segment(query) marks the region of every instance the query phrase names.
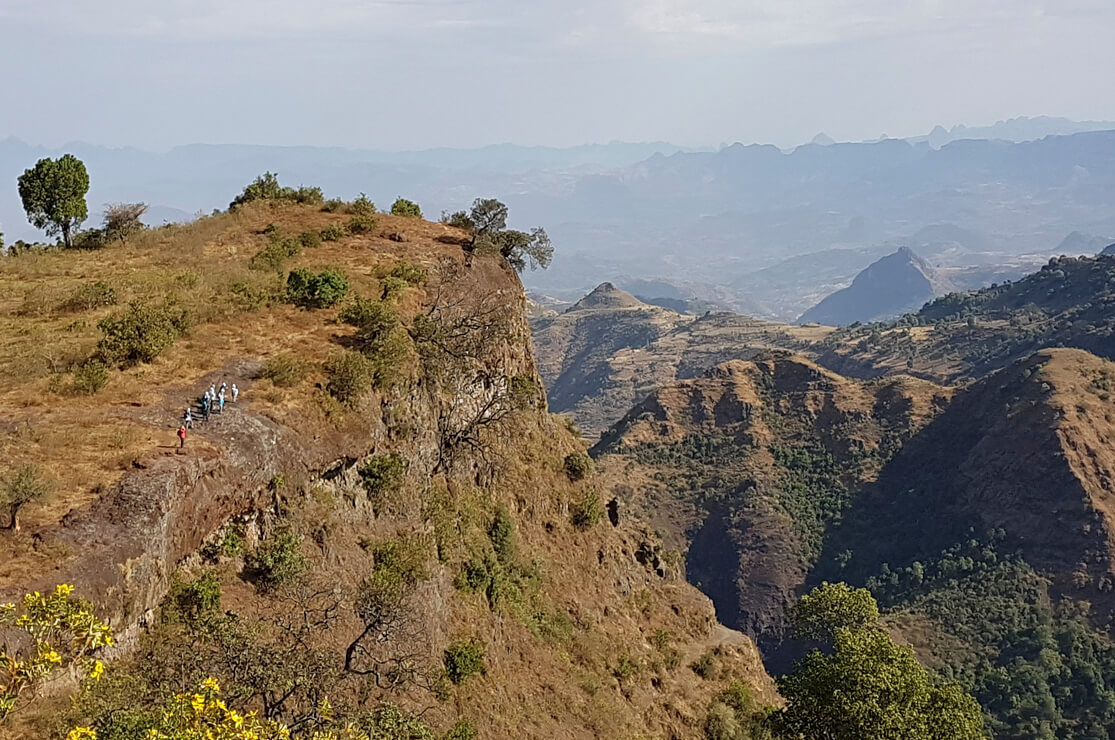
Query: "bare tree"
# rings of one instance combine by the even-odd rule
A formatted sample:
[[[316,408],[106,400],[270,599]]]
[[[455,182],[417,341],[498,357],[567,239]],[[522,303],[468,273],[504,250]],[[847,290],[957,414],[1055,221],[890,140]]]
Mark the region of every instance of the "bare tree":
[[[130,236],[146,228],[140,219],[148,211],[148,205],[141,203],[120,203],[116,204],[108,204],[105,209],[103,217],[103,231],[107,240],[119,239],[123,245]]]

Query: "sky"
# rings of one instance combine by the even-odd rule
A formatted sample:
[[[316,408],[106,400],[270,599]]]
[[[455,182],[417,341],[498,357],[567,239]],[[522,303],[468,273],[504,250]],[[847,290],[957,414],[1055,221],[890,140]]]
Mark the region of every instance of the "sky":
[[[823,131],[840,141],[924,134],[936,124],[984,124],[1020,115],[1055,115],[1081,120],[1115,120],[1115,2],[1108,0],[519,0],[0,0],[0,134],[51,147],[72,141],[156,149],[194,142],[407,149],[511,143],[562,146],[611,141],[668,141],[692,147],[755,141],[791,146]]]

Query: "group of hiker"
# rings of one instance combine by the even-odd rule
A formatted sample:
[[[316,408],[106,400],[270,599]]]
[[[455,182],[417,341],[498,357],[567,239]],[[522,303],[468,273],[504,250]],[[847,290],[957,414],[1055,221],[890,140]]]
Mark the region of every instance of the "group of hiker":
[[[200,409],[200,420],[208,421],[214,411],[221,414],[229,397],[234,404],[238,401],[240,390],[236,383],[232,383],[230,388],[227,382],[222,381],[220,388],[213,384],[205,390],[198,405]],[[178,454],[184,449],[186,439],[195,419],[194,408],[192,404],[185,409],[177,434],[179,441]]]

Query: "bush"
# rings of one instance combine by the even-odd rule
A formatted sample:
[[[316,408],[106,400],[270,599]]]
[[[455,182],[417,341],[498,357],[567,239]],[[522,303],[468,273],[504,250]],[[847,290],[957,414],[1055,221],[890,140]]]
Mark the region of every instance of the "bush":
[[[378,219],[372,215],[356,215],[351,218],[347,226],[348,233],[359,235],[372,233],[378,228]]]
[[[360,196],[350,203],[345,209],[348,214],[358,216],[371,216],[378,213],[375,204],[362,192]]]
[[[291,199],[300,204],[315,205],[320,205],[324,203],[324,196],[321,188],[314,186],[301,186],[291,193]]]
[[[207,570],[200,577],[188,582],[175,582],[171,587],[164,602],[163,617],[170,622],[194,622],[204,616],[219,613],[221,605],[221,583],[214,570]]]
[[[485,662],[485,651],[481,642],[474,640],[460,640],[451,644],[444,652],[444,663],[447,677],[456,685],[460,685],[472,675],[486,673]]]
[[[282,387],[292,387],[303,381],[309,372],[310,367],[309,363],[303,362],[288,353],[268,358],[257,377],[270,380],[274,385]]]
[[[514,523],[506,506],[500,505],[497,510],[489,527],[488,535],[499,561],[506,566],[514,563],[516,556],[516,543]]]
[[[428,275],[426,268],[420,265],[404,261],[395,264],[385,277],[395,278],[402,281],[411,286],[419,286],[426,282]]]
[[[594,463],[592,459],[588,454],[580,451],[568,454],[564,460],[564,470],[570,481],[576,482],[584,479],[593,471]]]
[[[703,679],[708,680],[715,676],[717,669],[717,663],[712,652],[707,652],[688,666],[694,673]]]
[[[603,508],[598,494],[593,488],[583,492],[581,498],[570,506],[570,515],[571,523],[579,529],[584,530],[591,528],[600,522],[603,516]]]
[[[399,197],[394,203],[391,208],[391,214],[397,216],[421,218],[422,214],[421,208],[415,202]]]
[[[255,270],[268,270],[278,272],[282,271],[287,261],[300,255],[302,250],[302,242],[296,238],[283,239],[273,236],[267,246],[251,258],[249,262],[249,268]]]
[[[468,231],[472,231],[475,226],[468,213],[464,211],[458,211],[453,213],[443,212],[439,221],[443,224]]]
[[[125,312],[102,319],[98,325],[103,335],[97,346],[97,358],[106,365],[123,367],[129,367],[139,363],[152,361],[171,346],[177,338],[188,332],[191,318],[185,309],[169,301],[160,306],[153,306],[141,301],[133,301]]]
[[[262,591],[269,591],[295,580],[305,572],[309,564],[307,559],[301,552],[302,537],[284,528],[271,538],[261,543],[257,549],[246,557],[244,571],[246,579],[253,583]]]
[[[331,224],[322,230],[320,233],[321,240],[325,242],[333,242],[342,239],[347,233],[345,227],[339,224]]]
[[[354,405],[372,388],[375,378],[375,367],[361,352],[345,350],[334,355],[323,365],[327,378],[326,390],[332,397],[345,404]]]
[[[78,312],[106,306],[117,305],[117,295],[115,289],[103,281],[95,281],[81,286],[68,296],[58,307],[61,312]]]
[[[299,241],[304,248],[315,248],[321,246],[323,239],[321,232],[311,231],[304,231],[299,236]]]
[[[100,391],[107,384],[108,374],[105,365],[97,359],[88,359],[82,363],[75,369],[72,389],[75,394],[82,395],[93,395]]]
[[[455,722],[453,726],[442,736],[442,740],[477,740],[479,733],[476,727],[471,721],[462,719]]]
[[[234,281],[229,287],[232,303],[240,311],[254,311],[269,303],[274,296],[274,292],[271,288],[245,281]]]
[[[332,199],[325,200],[321,207],[321,211],[329,213],[338,213],[343,211],[347,205],[344,200],[337,198],[330,198]]]
[[[276,173],[266,172],[244,188],[241,194],[230,203],[230,209],[234,209],[239,206],[255,200],[277,200],[290,201],[305,204],[317,205],[325,202],[322,190],[318,187],[300,186],[298,189],[280,186]]]
[[[408,466],[406,459],[397,453],[374,455],[359,471],[362,483],[369,497],[373,499],[382,499],[393,495],[401,489]]]
[[[328,270],[317,273],[301,268],[288,273],[286,292],[287,300],[303,308],[327,308],[336,304],[347,294],[349,283],[346,277],[338,271]]]

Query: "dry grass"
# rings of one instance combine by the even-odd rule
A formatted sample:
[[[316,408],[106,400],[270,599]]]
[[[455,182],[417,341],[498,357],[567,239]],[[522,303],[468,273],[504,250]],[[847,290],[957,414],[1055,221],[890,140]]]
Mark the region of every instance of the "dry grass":
[[[24,521],[32,528],[53,522],[74,507],[81,506],[118,479],[133,461],[171,450],[181,408],[201,390],[200,379],[240,359],[259,360],[286,351],[308,362],[321,362],[335,347],[334,336],[348,331],[332,322],[336,311],[306,311],[280,303],[245,313],[230,289],[237,281],[279,289],[282,276],[248,270],[248,260],[268,242],[262,231],[272,222],[289,236],[346,221],[346,216],[323,213],[311,206],[255,203],[233,212],[203,218],[189,226],[174,225],[148,231],[123,246],[114,245],[99,251],[58,251],[0,260],[0,445],[0,477],[10,468],[25,462],[38,462],[53,480],[52,493],[42,505],[28,507]],[[101,335],[96,323],[136,298],[159,303],[169,297],[188,308],[197,322],[190,334],[154,362],[124,371],[111,370],[107,387],[95,396],[76,396],[66,391],[72,384],[71,369],[90,355]],[[402,233],[408,241],[397,243],[377,234],[346,238],[303,251],[288,267],[339,267],[347,273],[355,292],[378,296],[381,283],[376,275],[401,260],[431,265],[442,259],[461,259],[460,247],[436,241],[456,232],[439,224],[381,214],[379,234]],[[96,281],[106,282],[116,293],[117,305],[76,312],[61,309],[63,302],[77,290]],[[297,412],[312,394],[262,387],[253,400],[277,415]],[[196,444],[204,445],[204,431],[198,431]]]

